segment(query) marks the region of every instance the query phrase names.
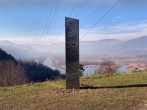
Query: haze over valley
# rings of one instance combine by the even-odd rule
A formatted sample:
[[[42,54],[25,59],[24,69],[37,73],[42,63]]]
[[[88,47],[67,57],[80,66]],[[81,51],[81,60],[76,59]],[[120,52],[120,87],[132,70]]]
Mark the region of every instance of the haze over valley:
[[[135,67],[140,67],[141,70],[144,70],[147,64],[147,45],[146,40],[147,42],[147,36],[143,36],[138,38],[129,40],[128,41],[124,41],[116,39],[106,39],[95,41],[84,41],[80,42],[80,63],[85,65],[85,69],[88,68],[98,68],[99,63],[106,59],[115,61],[118,67],[120,67],[123,65],[128,65],[128,68],[131,68],[132,71]],[[34,45],[32,44],[28,45],[22,44],[18,44],[8,41],[0,41],[0,47],[15,58],[19,60],[23,60],[39,62],[44,64],[49,67],[56,69],[62,70],[62,72],[65,73],[65,71],[63,72],[65,68],[65,44],[64,42],[60,43],[55,43],[53,47],[50,52],[49,49],[50,45],[48,44],[47,43],[44,47],[43,45],[41,48],[39,44]],[[94,73],[94,69],[89,69],[91,70],[86,70],[86,71]],[[87,72],[84,74],[88,74]],[[139,66],[142,65],[141,67]]]

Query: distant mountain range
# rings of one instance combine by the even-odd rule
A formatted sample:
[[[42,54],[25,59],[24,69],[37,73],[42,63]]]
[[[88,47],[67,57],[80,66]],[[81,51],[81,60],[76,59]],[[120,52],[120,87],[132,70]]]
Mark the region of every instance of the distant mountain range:
[[[142,37],[126,41],[123,41],[115,39],[107,39],[96,41],[84,41],[80,42],[80,54],[83,55],[94,55],[104,57],[111,57],[124,56],[122,57],[128,56],[132,56],[147,55],[147,36],[144,36]],[[8,53],[12,55],[16,58],[32,58],[37,57],[37,55],[41,54],[41,53],[38,52],[39,46],[40,45],[27,45],[17,44],[7,41],[0,41],[0,47]],[[65,51],[65,43],[56,43],[51,50],[53,52],[51,53],[59,54],[63,54]],[[49,51],[50,45],[45,45],[47,46],[42,46],[40,50],[42,50],[42,53],[42,55],[47,56],[49,55]]]
[[[118,52],[120,52],[120,54],[130,56],[146,56],[147,54],[147,36],[143,36],[143,37],[138,38],[127,41],[125,41],[117,45],[114,46],[116,47],[113,47],[114,50]]]
[[[143,36],[143,37],[138,38],[127,41],[124,42],[119,45],[120,48],[123,49],[147,49],[147,36]]]
[[[83,55],[94,55],[102,57],[119,57],[119,56],[121,57],[134,56],[147,55],[147,36],[142,36],[144,37],[135,38],[137,39],[132,39],[127,41],[123,41],[116,39],[107,39],[96,41],[86,41],[80,42],[80,54]],[[64,48],[60,48],[60,50],[57,49],[59,48],[57,47],[61,47],[65,46],[64,43],[60,43],[55,45],[53,50],[58,50],[58,51],[54,51],[58,53],[59,52],[65,52],[65,49]]]
[[[34,57],[32,56],[36,55],[36,53],[38,53],[36,50],[29,46],[20,44],[16,44],[12,42],[8,41],[0,41],[0,48],[4,50],[8,53],[12,55],[13,56],[18,59],[29,58]]]

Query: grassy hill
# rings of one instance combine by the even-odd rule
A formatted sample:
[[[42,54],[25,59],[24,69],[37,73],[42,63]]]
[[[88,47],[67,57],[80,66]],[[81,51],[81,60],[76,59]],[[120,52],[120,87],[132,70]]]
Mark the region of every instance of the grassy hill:
[[[26,85],[21,86],[13,87],[0,88],[0,110],[146,110],[147,108],[147,73],[135,73],[131,74],[115,75],[110,76],[96,77],[82,77],[81,80],[81,87],[84,89],[76,90],[65,90],[65,81],[61,80],[57,81],[51,81],[53,82],[48,81],[43,83],[34,83]]]

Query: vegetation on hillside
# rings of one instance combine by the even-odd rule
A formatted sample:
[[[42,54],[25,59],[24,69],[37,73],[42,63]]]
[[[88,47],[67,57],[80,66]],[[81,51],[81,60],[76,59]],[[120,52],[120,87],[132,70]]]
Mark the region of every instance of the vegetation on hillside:
[[[6,53],[6,52],[1,49],[0,50],[0,61],[9,61],[16,62],[15,58],[11,55]]]
[[[21,85],[25,83],[36,82],[42,82],[48,80],[54,80],[58,78],[65,78],[65,76],[60,74],[60,72],[56,70],[53,70],[50,68],[41,64],[33,62],[24,62],[16,61],[12,56],[8,54],[4,51],[0,49],[0,81],[0,86],[10,86]]]
[[[23,67],[24,71],[26,74],[28,78],[28,81],[31,82],[42,82],[48,80],[52,80],[65,78],[65,75],[59,74],[61,73],[57,70],[53,70],[50,68],[42,64],[37,63],[33,62],[20,62],[21,66]]]
[[[13,86],[25,84],[27,82],[27,78],[26,75],[23,70],[21,66],[20,65],[15,63],[11,61],[2,61],[4,62],[0,62],[0,86]]]

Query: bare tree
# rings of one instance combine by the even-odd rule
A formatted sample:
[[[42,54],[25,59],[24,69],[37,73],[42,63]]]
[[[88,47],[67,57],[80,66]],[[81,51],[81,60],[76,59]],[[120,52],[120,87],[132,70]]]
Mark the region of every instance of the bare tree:
[[[111,74],[116,73],[116,65],[114,61],[106,60],[104,60],[104,61],[100,63],[98,70],[96,71],[95,72],[96,75],[105,75],[103,74],[107,75]]]
[[[18,64],[11,61],[2,61],[4,62],[0,62],[0,86],[12,86],[24,84],[27,80],[26,76],[21,66]]]

